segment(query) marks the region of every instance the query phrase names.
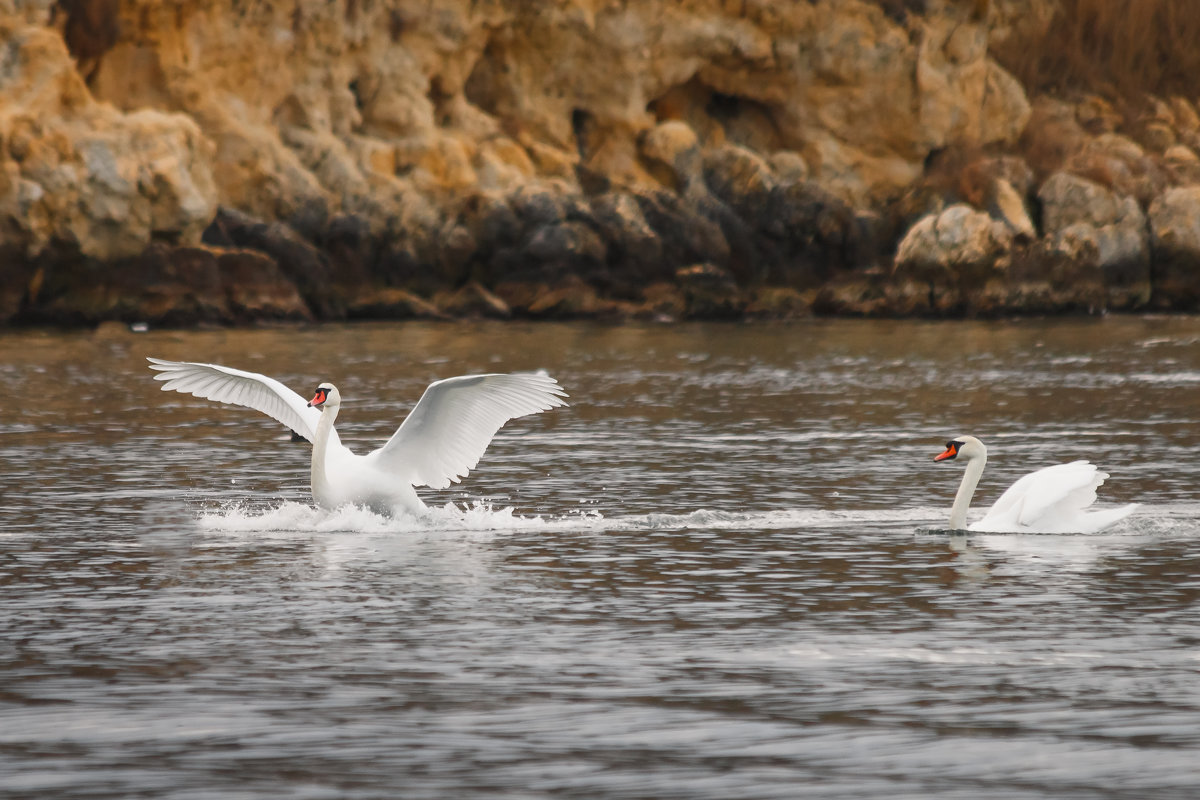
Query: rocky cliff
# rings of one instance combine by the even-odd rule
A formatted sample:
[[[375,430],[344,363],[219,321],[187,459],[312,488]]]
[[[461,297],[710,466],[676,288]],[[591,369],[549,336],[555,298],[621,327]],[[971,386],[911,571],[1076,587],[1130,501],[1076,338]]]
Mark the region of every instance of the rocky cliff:
[[[968,2],[709,0],[627,3],[584,0],[302,0],[274,3],[251,0],[0,0],[0,319],[89,323],[111,318],[172,324],[315,318],[489,315],[680,318],[810,313],[945,314],[1156,308],[1199,310],[1200,118],[1187,98],[1150,99],[1136,117],[1093,94],[1060,100],[1030,95],[994,55],[1016,52],[1055,16],[1056,0],[975,0]]]

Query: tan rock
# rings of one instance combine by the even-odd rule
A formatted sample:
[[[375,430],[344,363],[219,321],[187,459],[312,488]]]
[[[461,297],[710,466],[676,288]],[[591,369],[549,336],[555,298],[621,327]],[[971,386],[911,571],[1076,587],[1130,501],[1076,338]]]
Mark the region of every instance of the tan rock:
[[[1012,235],[1004,224],[992,220],[988,215],[963,204],[948,207],[939,214],[924,217],[912,227],[900,242],[895,256],[896,274],[903,276],[925,276],[937,282],[956,282],[960,276],[981,276],[994,270],[1000,259],[1012,246]]]
[[[1013,186],[1007,180],[997,179],[992,182],[990,204],[990,211],[994,217],[1004,222],[1016,236],[1031,239],[1035,237],[1037,232],[1030,218],[1023,199]]]
[[[861,202],[887,196],[910,183],[931,150],[957,143],[1014,142],[1030,113],[1021,88],[988,57],[989,25],[1013,25],[1018,13],[978,12],[961,4],[933,4],[903,25],[866,0],[824,0],[811,4],[733,4],[712,0],[680,5],[660,0],[624,6],[581,1],[534,5],[506,0],[482,5],[437,0],[425,13],[388,3],[221,4],[205,0],[169,4],[130,0],[120,5],[116,42],[98,58],[91,82],[96,96],[126,110],[144,107],[188,113],[216,148],[209,165],[222,203],[268,219],[287,217],[315,204],[368,217],[381,230],[414,191],[443,210],[474,191],[508,190],[521,181],[552,176],[576,182],[576,167],[617,187],[642,191],[662,183],[645,158],[678,171],[677,157],[693,145],[671,136],[688,128],[704,147],[732,142],[764,156],[780,150],[801,153],[807,175],[844,198]]]
[[[76,249],[83,255],[108,260],[136,255],[156,237],[195,243],[215,212],[216,194],[210,166],[211,146],[193,122],[184,116],[145,110],[127,114],[92,100],[60,38],[50,29],[18,26],[0,30],[10,52],[9,69],[0,86],[0,140],[8,145],[0,153],[0,233],[7,244],[17,245],[32,256],[53,243]]]

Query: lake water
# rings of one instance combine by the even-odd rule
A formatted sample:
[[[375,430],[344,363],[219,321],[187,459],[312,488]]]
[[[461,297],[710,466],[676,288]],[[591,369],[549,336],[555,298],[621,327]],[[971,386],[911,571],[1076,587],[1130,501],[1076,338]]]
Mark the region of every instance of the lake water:
[[[816,321],[784,325],[393,324],[196,332],[0,332],[0,795],[36,798],[1054,798],[1196,798],[1200,784],[1200,319],[1114,317],[1063,321],[964,322]],[[306,394],[322,379],[340,385],[342,439],[361,452],[389,435],[430,380],[469,372],[547,369],[571,394],[571,407],[510,423],[462,485],[422,495],[435,508],[427,519],[385,519],[357,509],[324,514],[308,506],[308,447],[256,413],[158,391],[145,356],[215,362],[268,373]],[[1099,504],[1141,501],[1137,515],[1098,535],[942,534],[962,465],[931,460],[958,433],[977,434],[991,447],[975,515],[1024,472],[1085,457],[1110,471]]]

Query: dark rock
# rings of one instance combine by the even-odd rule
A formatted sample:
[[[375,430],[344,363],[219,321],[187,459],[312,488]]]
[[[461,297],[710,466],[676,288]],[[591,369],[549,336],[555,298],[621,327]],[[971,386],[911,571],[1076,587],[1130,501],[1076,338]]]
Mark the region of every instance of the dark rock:
[[[470,230],[462,224],[451,224],[443,231],[438,243],[436,285],[442,286],[459,284],[470,275],[472,259],[478,250],[478,243]]]
[[[27,259],[19,248],[0,248],[0,324],[4,324],[18,315],[30,296],[37,294],[40,287],[41,278],[34,263]]]
[[[676,283],[662,282],[655,282],[646,286],[643,291],[643,301],[634,316],[639,319],[660,322],[672,322],[683,317],[686,310],[686,302],[681,288]]]
[[[386,287],[403,287],[419,293],[430,294],[438,288],[435,271],[430,268],[428,263],[420,259],[408,240],[394,240],[386,243],[378,254],[372,268],[373,283],[381,284]]]
[[[755,225],[766,220],[771,208],[772,196],[776,188],[777,183],[766,161],[751,151],[734,145],[724,146],[705,150],[703,164],[704,181],[710,191],[750,224]]]
[[[552,224],[565,218],[566,208],[561,193],[549,191],[541,186],[524,186],[508,197],[508,203],[526,229]]]
[[[684,316],[689,318],[710,319],[725,319],[740,317],[746,305],[731,272],[712,264],[704,263],[681,268],[676,271],[676,280],[682,291],[684,302]]]
[[[604,262],[607,254],[605,245],[600,235],[584,223],[566,221],[541,226],[534,230],[525,247],[526,254],[531,258],[545,263],[561,265],[564,270],[572,272],[593,267]]]
[[[484,195],[476,195],[469,199],[464,205],[459,215],[459,222],[470,231],[479,247],[484,250],[491,250],[499,247],[516,245],[522,237],[524,222],[506,199]]]
[[[812,292],[803,293],[790,287],[761,287],[751,292],[746,302],[744,312],[747,317],[762,319],[773,319],[782,320],[810,316],[812,312]]]
[[[331,218],[326,228],[316,240],[330,261],[333,281],[340,286],[345,287],[364,285],[370,281],[375,257],[376,242],[371,233],[370,223],[360,215],[340,214]]]
[[[296,286],[307,304],[317,316],[327,319],[341,318],[346,314],[342,294],[333,289],[333,270],[327,256],[294,230],[280,222],[264,223],[240,212],[221,207],[203,237],[204,242],[257,250],[271,257],[285,274]]]
[[[200,247],[174,248],[165,244],[152,244],[141,256],[111,265],[64,252],[42,258],[38,266],[38,286],[20,316],[20,321],[93,326],[105,320],[144,321],[162,325],[191,325],[204,322],[224,323],[232,320],[214,251]]]
[[[497,285],[496,291],[519,315],[537,319],[619,319],[631,316],[632,306],[600,297],[594,288],[576,276],[569,276],[555,283],[510,281]]]
[[[23,321],[94,325],[103,321],[146,322],[162,326],[245,323],[267,319],[282,320],[311,320],[311,313],[295,287],[270,257],[256,251],[207,247],[175,246],[155,242],[136,258],[108,264],[76,256],[41,263],[37,285],[21,315]]]
[[[509,319],[512,315],[512,310],[502,298],[491,292],[477,282],[473,281],[455,291],[444,291],[435,296],[435,305],[446,315],[457,317],[478,317],[498,319]]]
[[[307,321],[312,319],[312,315],[296,287],[284,275],[275,261],[260,252],[243,249],[216,251],[218,273],[224,290],[232,320],[241,323],[265,320],[282,320]]]
[[[661,243],[663,266],[672,270],[678,267],[699,262],[706,262],[720,265],[728,263],[730,252],[729,245],[719,225],[690,208],[676,195],[666,192],[641,192],[633,195],[649,227],[657,234]]]
[[[1187,186],[1170,189],[1154,200],[1149,209],[1153,254],[1153,306],[1162,309],[1200,311],[1200,186]]]
[[[398,288],[391,287],[377,288],[364,287],[350,297],[347,303],[347,315],[353,319],[384,319],[391,320],[414,319],[444,319],[448,318],[433,303],[411,292]]]
[[[925,286],[915,286],[908,282],[896,283],[887,279],[879,269],[863,272],[841,274],[828,281],[813,293],[812,312],[821,315],[854,316],[887,316],[895,312],[899,301],[908,304],[908,313],[925,314],[936,310],[944,312],[956,310],[959,299],[956,295],[950,298],[950,303],[935,301],[934,292]]]
[[[759,228],[777,243],[778,256],[765,279],[772,284],[792,286],[798,288],[811,288],[827,280],[839,269],[855,266],[861,257],[854,254],[855,214],[844,202],[811,183],[778,184],[771,192],[770,203]]]
[[[627,297],[635,294],[646,281],[656,278],[666,280],[670,278],[672,270],[664,264],[662,242],[647,222],[636,199],[630,194],[609,192],[593,198],[590,205],[592,222],[605,242],[613,278],[613,292]]]

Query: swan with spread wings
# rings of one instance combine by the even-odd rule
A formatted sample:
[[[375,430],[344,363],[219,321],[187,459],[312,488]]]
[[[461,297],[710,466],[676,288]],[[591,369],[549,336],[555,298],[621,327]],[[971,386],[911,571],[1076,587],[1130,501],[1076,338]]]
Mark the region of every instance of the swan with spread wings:
[[[499,428],[512,419],[566,405],[566,394],[554,378],[536,373],[489,374],[454,377],[433,382],[397,430],[383,446],[365,455],[356,455],[341,443],[334,426],[342,398],[334,384],[321,382],[310,402],[269,376],[218,365],[147,358],[164,391],[175,391],[219,402],[251,408],[271,417],[312,442],[311,489],[315,503],[329,510],[348,504],[365,506],[380,513],[423,513],[427,508],[413,487],[447,488],[473,470]]]

